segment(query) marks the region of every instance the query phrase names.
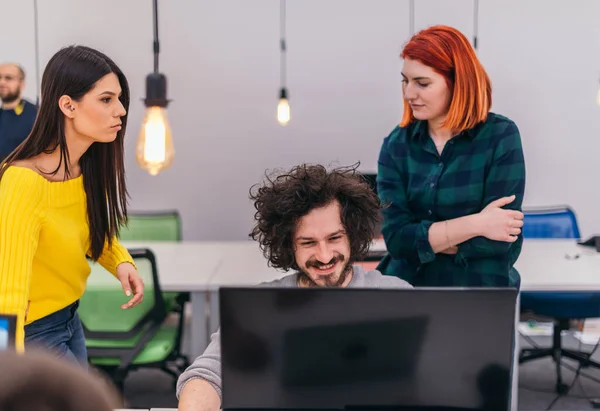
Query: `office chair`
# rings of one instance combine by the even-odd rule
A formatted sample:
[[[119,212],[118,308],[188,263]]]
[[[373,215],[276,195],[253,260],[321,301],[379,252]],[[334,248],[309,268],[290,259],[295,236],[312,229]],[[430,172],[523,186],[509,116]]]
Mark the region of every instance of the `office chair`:
[[[135,307],[125,310],[119,308],[131,298],[125,296],[119,282],[99,264],[91,263],[92,272],[88,281],[88,287],[81,299],[78,311],[84,330],[89,363],[109,375],[117,387],[122,390],[127,376],[130,371],[140,368],[159,368],[172,376],[175,382],[178,377],[189,365],[188,359],[180,353],[179,347],[181,335],[178,325],[172,325],[167,320],[168,312],[159,281],[155,256],[150,249],[136,249],[129,251],[144,282],[145,292],[143,301]]]
[[[521,350],[519,357],[519,364],[546,357],[552,357],[556,365],[556,392],[560,394],[566,394],[569,388],[563,381],[561,371],[561,362],[563,358],[569,358],[578,362],[582,366],[592,366],[600,368],[600,364],[591,360],[589,353],[566,349],[562,347],[561,332],[569,329],[571,320],[576,319],[600,317],[600,293],[588,292],[521,292],[520,302],[521,306],[521,313],[528,312],[541,316],[551,318],[554,325],[553,330],[552,346],[548,348],[529,348]],[[526,242],[528,238],[542,239],[560,238],[581,239],[576,216],[573,210],[568,207],[559,207],[556,208],[524,210],[524,224],[522,232]]]

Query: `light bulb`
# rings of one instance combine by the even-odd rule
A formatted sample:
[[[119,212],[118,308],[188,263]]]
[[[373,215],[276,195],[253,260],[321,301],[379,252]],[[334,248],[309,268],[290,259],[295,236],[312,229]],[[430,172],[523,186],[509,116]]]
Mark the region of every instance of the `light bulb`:
[[[279,123],[283,126],[287,125],[291,119],[290,108],[289,104],[287,99],[283,98],[282,99],[281,98],[277,107],[277,118]]]
[[[145,170],[151,175],[156,175],[160,172],[166,169],[172,164],[175,155],[171,132],[164,107],[151,106],[147,108],[140,132],[137,145],[136,156],[137,161],[141,168]]]
[[[279,102],[277,108],[277,119],[280,125],[285,126],[288,124],[291,118],[290,108],[288,100],[288,95],[286,87],[281,87],[279,95]]]

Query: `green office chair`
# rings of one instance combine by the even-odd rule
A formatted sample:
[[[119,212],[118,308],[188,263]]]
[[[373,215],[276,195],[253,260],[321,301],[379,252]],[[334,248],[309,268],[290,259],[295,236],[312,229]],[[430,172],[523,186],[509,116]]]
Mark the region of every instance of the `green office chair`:
[[[149,249],[135,249],[130,251],[145,285],[144,299],[138,306],[125,310],[119,308],[131,298],[124,295],[120,282],[98,263],[91,263],[92,270],[86,291],[80,301],[78,312],[83,325],[90,364],[105,372],[122,391],[128,372],[143,367],[159,368],[176,378],[189,366],[189,361],[179,350],[181,336],[178,327],[165,322],[168,314],[158,278],[155,256]]]
[[[121,241],[165,241],[178,242],[182,240],[181,218],[177,210],[172,211],[142,212],[129,213],[127,226],[121,227],[119,237]]]
[[[178,242],[182,241],[182,226],[180,214],[177,210],[169,210],[165,211],[133,212],[128,213],[128,221],[127,225],[120,228],[119,237],[120,241],[155,241]],[[163,292],[163,298],[166,305],[167,311],[180,314],[179,321],[179,329],[180,337],[183,333],[184,323],[185,318],[183,314],[185,303],[189,301],[190,297],[189,293],[173,292]],[[180,351],[181,347],[179,344],[178,348]]]

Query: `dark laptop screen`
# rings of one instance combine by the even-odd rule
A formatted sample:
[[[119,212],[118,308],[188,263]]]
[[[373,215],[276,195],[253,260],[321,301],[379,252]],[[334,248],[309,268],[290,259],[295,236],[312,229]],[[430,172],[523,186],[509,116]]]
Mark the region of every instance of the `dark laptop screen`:
[[[382,406],[391,409],[508,409],[512,367],[516,290],[508,289],[461,290],[457,289],[419,289],[413,290],[222,288],[220,294],[221,336],[224,410],[265,409],[375,409]]]

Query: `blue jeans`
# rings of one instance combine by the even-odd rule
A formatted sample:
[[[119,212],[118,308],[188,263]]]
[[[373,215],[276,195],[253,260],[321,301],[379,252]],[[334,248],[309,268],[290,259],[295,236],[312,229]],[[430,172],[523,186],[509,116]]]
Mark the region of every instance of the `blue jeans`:
[[[88,362],[85,338],[82,325],[77,313],[78,301],[58,311],[31,323],[25,326],[25,348],[48,351],[59,357],[81,366],[86,370],[88,366]]]

